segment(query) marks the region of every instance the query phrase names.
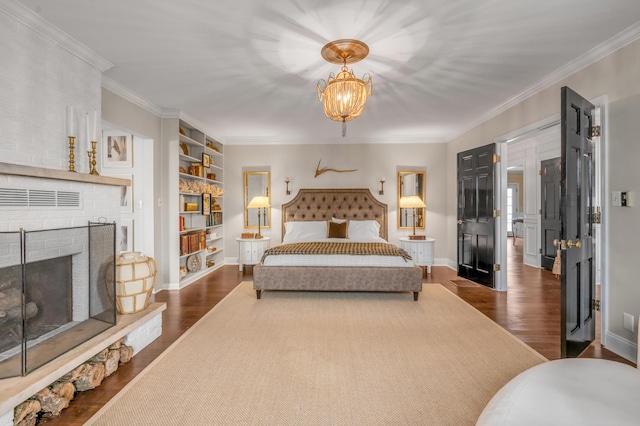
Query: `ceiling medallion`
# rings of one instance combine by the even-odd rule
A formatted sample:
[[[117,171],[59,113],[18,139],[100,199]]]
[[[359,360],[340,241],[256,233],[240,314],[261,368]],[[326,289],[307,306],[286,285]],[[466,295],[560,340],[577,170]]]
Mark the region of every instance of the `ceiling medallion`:
[[[352,70],[347,69],[347,64],[355,63],[365,58],[369,52],[368,46],[363,42],[351,39],[341,39],[326,44],[321,50],[322,57],[329,62],[343,65],[337,76],[330,72],[328,79],[319,81],[317,87],[318,99],[324,102],[324,112],[329,119],[342,122],[342,136],[346,136],[346,122],[358,117],[362,112],[367,99],[372,93],[372,78],[367,72],[362,79],[356,78]]]

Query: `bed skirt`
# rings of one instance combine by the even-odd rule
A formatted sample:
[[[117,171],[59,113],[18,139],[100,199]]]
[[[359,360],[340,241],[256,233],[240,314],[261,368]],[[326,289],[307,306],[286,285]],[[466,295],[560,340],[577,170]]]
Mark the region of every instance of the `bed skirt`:
[[[315,291],[371,291],[394,292],[413,292],[414,300],[418,300],[418,295],[422,288],[422,280],[423,270],[419,266],[407,267],[338,267],[316,266],[265,266],[258,264],[253,267],[254,289],[259,300],[262,290],[292,290]]]

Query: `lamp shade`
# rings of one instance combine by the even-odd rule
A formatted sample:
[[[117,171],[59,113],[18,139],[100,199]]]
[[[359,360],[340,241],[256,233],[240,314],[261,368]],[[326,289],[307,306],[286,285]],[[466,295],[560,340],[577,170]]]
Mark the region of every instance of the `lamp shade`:
[[[401,197],[399,202],[400,208],[424,208],[427,206],[426,205],[419,196],[413,195],[415,196],[411,196]]]
[[[247,206],[247,208],[263,208],[270,207],[269,198],[265,196],[256,196],[252,198],[250,202]]]

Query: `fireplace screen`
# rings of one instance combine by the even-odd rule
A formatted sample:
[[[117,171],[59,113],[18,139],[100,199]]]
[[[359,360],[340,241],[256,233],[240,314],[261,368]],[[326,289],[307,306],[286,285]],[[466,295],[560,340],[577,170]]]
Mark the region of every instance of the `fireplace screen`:
[[[115,224],[91,223],[87,226],[47,230],[11,232],[0,233],[0,379],[10,377],[25,375],[104,331],[115,324],[116,318],[114,282],[105,279],[115,273]]]

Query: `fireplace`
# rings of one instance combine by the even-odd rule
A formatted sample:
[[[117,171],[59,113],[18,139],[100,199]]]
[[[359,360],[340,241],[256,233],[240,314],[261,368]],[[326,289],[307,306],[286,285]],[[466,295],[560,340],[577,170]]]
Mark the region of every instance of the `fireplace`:
[[[115,224],[90,223],[86,226],[46,230],[10,232],[0,233],[0,379],[25,375],[111,327],[115,324],[116,318],[114,282],[107,282],[106,276],[113,276],[115,265]],[[110,267],[112,274],[106,274]]]

